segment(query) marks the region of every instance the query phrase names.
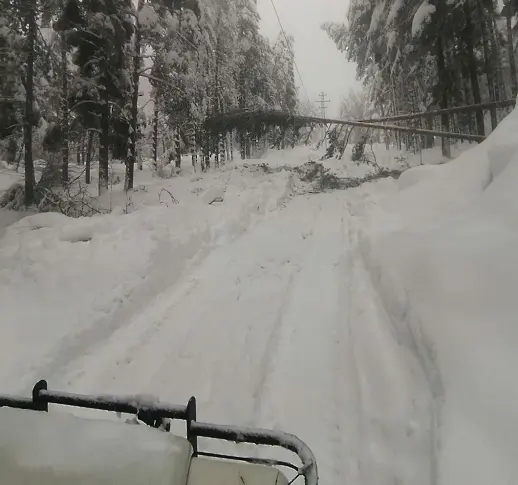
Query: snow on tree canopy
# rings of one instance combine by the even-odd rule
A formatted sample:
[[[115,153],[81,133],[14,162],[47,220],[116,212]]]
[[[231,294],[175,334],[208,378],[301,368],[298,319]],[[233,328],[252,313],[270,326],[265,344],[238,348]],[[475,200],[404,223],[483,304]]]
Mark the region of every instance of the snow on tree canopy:
[[[379,30],[380,22],[383,16],[384,11],[385,7],[385,2],[381,2],[383,3],[377,5],[372,15],[371,20],[370,26],[368,31],[367,34],[368,35],[375,33]]]
[[[175,32],[178,31],[179,25],[179,21],[177,17],[170,14],[172,13],[168,12],[167,12],[164,19],[166,26],[167,32],[170,34]]]
[[[412,36],[416,36],[421,32],[425,25],[436,10],[435,6],[429,4],[427,0],[425,0],[418,9],[415,14],[413,19],[412,26]]]
[[[387,19],[387,23],[389,24],[395,21],[396,18],[399,12],[403,6],[403,0],[394,0],[394,2],[391,7]]]
[[[179,63],[180,61],[180,55],[174,50],[169,50],[165,58],[166,63],[169,64]]]
[[[155,11],[152,6],[148,5],[144,5],[138,15],[138,19],[140,24],[143,28],[151,28],[158,24],[158,17]]]
[[[388,51],[394,47],[396,43],[397,38],[397,34],[396,31],[392,30],[390,30],[387,35],[387,51]]]

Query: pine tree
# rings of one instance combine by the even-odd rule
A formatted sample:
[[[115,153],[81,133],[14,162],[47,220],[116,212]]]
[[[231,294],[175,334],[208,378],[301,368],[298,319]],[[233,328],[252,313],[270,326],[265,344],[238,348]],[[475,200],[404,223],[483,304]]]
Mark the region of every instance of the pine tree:
[[[131,37],[133,28],[131,20],[131,0],[90,0],[80,3],[76,0],[68,0],[69,7],[68,11],[78,15],[77,27],[69,36],[69,44],[78,49],[74,61],[78,68],[78,83],[82,86],[76,101],[80,116],[85,117],[86,126],[90,128],[99,122],[100,127],[99,172],[99,194],[108,189],[109,169],[109,152],[114,140],[111,130],[111,124],[119,129],[114,131],[115,139],[126,138],[129,130],[129,126],[125,102],[129,96],[130,82],[128,70],[129,65],[128,44]],[[122,155],[125,160],[124,144],[117,146],[118,155]]]
[[[23,68],[23,38],[21,34],[21,27],[15,20],[17,13],[8,2],[4,0],[1,4],[0,13],[0,140],[5,148],[8,162],[14,163],[17,157],[18,147],[22,139],[21,130],[24,125],[24,116],[23,105],[25,97],[25,89],[20,75]]]
[[[504,73],[504,61],[506,54],[502,30],[498,25],[494,0],[460,0],[453,2],[446,0],[411,0],[404,2],[397,0],[351,0],[347,24],[327,23],[323,27],[340,50],[344,52],[348,59],[357,63],[357,76],[367,85],[370,98],[386,115],[412,111],[420,111],[499,99],[507,93],[506,80],[516,75]],[[482,111],[466,117],[455,117],[455,123],[462,124],[463,129],[484,133],[484,123]],[[453,125],[448,116],[442,115],[441,120],[442,129],[448,131]],[[447,142],[443,140],[443,152],[449,154]],[[496,111],[492,112],[492,125],[496,126]],[[431,119],[424,124],[430,129]]]
[[[32,131],[35,119],[34,106],[34,75],[35,53],[37,29],[37,5],[35,1],[27,2],[22,11],[22,15],[27,26],[26,51],[25,95],[25,118],[24,135],[25,155],[24,159],[25,169],[25,200],[26,206],[32,205],[35,196],[34,191],[35,181],[33,155],[33,136]]]
[[[273,106],[278,109],[292,113],[296,112],[298,101],[298,95],[295,82],[294,63],[294,41],[293,37],[285,38],[284,33],[280,33],[273,47],[272,52],[273,62],[271,76],[272,87],[274,92]]]

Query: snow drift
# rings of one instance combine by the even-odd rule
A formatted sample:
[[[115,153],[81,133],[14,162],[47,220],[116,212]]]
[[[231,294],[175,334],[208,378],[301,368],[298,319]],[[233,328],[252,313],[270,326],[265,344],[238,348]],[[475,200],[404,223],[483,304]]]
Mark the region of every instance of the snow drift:
[[[371,209],[363,212],[360,250],[390,320],[393,337],[400,345],[414,352],[425,375],[434,404],[431,419],[436,430],[434,445],[438,461],[433,467],[430,483],[459,484],[515,483],[518,479],[518,384],[513,373],[518,366],[518,259],[515,254],[518,243],[518,141],[518,110],[514,110],[484,143],[466,152],[447,165],[419,167],[407,171],[399,180],[392,195],[381,197],[371,193]]]

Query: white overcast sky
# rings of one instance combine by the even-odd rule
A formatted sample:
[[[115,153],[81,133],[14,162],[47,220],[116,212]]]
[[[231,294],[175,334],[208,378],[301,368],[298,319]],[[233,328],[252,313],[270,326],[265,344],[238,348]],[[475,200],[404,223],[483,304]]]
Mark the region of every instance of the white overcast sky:
[[[344,55],[338,51],[334,44],[324,31],[320,29],[321,24],[327,21],[340,21],[345,18],[348,6],[349,0],[274,0],[282,24],[287,34],[293,36],[295,40],[295,51],[296,61],[311,101],[316,107],[320,92],[324,91],[328,94],[327,99],[332,100],[328,105],[328,117],[338,116],[338,111],[341,98],[352,88],[358,88],[359,84],[355,79],[356,65],[346,61]],[[272,0],[258,0],[258,7],[261,18],[261,29],[263,34],[274,40],[279,32],[280,28],[272,4]],[[301,86],[300,91],[300,99],[308,99]],[[297,85],[301,84],[296,72]]]

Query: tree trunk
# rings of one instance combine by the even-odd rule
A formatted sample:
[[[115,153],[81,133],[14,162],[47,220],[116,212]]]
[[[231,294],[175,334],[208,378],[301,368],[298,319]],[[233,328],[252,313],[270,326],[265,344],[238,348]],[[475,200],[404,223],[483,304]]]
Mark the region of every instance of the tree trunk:
[[[206,171],[210,169],[210,148],[211,138],[208,132],[204,130],[204,142],[203,146],[204,152],[203,154],[204,164],[203,170]]]
[[[34,121],[33,103],[34,97],[34,89],[33,85],[34,81],[35,44],[37,32],[36,15],[35,10],[36,8],[35,1],[28,1],[28,7],[27,20],[29,27],[27,41],[27,63],[25,88],[26,92],[25,107],[24,134],[25,156],[24,155],[25,171],[25,202],[26,206],[31,206],[34,201],[35,193],[34,195],[35,182],[34,167],[32,147],[32,129]]]
[[[221,164],[224,165],[226,160],[225,140],[223,132],[218,134],[218,139],[219,145],[218,147],[219,151],[219,155]]]
[[[227,161],[230,161],[231,159],[230,148],[230,141],[231,135],[228,131],[225,135],[224,144],[225,142],[225,157]]]
[[[388,132],[384,132],[384,136],[383,134],[386,150],[389,150],[390,146],[389,145],[389,141]],[[385,118],[385,112],[384,105],[382,101],[379,101],[379,106],[382,119],[384,116]]]
[[[158,168],[158,118],[159,114],[158,107],[156,100],[155,99],[154,106],[154,115],[153,138],[153,165],[155,172]]]
[[[196,172],[197,163],[198,145],[198,132],[196,126],[192,126],[191,141],[191,155],[192,165],[195,172]]]
[[[180,129],[178,126],[175,130],[174,142],[175,146],[175,166],[178,170],[179,169],[181,168],[181,142]]]
[[[6,150],[6,160],[9,165],[14,164],[16,160],[17,148],[18,150],[16,138],[13,136],[9,138],[7,143]]]
[[[518,85],[516,64],[515,60],[514,51],[513,41],[512,24],[511,1],[509,0],[507,7],[506,17],[507,31],[507,45],[509,61],[511,81],[512,93],[513,98],[516,98],[518,95]]]
[[[88,134],[86,131],[86,133],[83,137],[82,135],[80,144],[81,148],[81,165],[84,165],[86,160],[86,155],[88,138]]]
[[[200,167],[202,172],[206,172],[206,131],[202,129],[199,133],[200,151]]]
[[[462,94],[462,105],[473,105],[472,91],[470,83],[469,69],[466,62],[461,62],[460,68],[459,85],[459,89]],[[459,115],[456,118],[460,128],[463,133],[466,129],[468,133],[474,133],[473,128],[473,117],[470,113]],[[457,55],[460,56],[461,52],[458,52]],[[459,45],[459,51],[462,49]]]
[[[439,33],[437,40],[437,64],[439,83],[439,91],[438,96],[440,100],[439,103],[441,109],[448,109],[448,83],[446,77],[446,69],[442,33]],[[451,157],[451,152],[449,140],[446,138],[442,138],[442,154],[446,157]],[[449,118],[448,114],[441,114],[441,129],[446,132],[449,131]]]
[[[239,137],[240,149],[241,159],[244,160],[246,159],[246,145],[244,133],[242,130],[239,133]]]
[[[482,5],[481,0],[477,0],[478,15],[482,32],[482,39],[485,70],[490,100],[495,102],[495,80],[490,57],[489,38],[487,26],[485,20],[485,13]],[[496,113],[493,109],[491,112],[491,120],[492,130],[496,129],[497,123]]]
[[[90,130],[89,129],[87,136],[88,140],[87,145],[85,165],[85,180],[86,184],[91,184],[91,162],[93,147],[93,141],[95,132]]]
[[[105,89],[102,93],[102,103],[100,144],[99,153],[99,181],[98,185],[99,189],[99,195],[101,195],[108,190],[109,172],[109,144],[110,112],[110,106]]]
[[[82,134],[76,145],[76,163],[78,166],[82,165],[81,151],[82,139]]]
[[[502,96],[505,92],[505,85],[502,78],[502,69],[499,49],[496,36],[495,19],[494,20],[495,13],[493,8],[491,7],[490,16],[486,18],[490,39],[492,69],[495,74],[495,101],[503,99]]]
[[[246,159],[251,159],[251,137],[249,132],[247,130],[246,135],[246,139],[245,143],[246,149]]]
[[[392,98],[393,108],[393,115],[396,116],[398,115],[397,103],[396,98],[394,82],[393,78],[391,77]],[[395,131],[394,135],[397,149],[401,151],[401,137],[399,133]],[[397,121],[396,124],[398,124]]]
[[[125,183],[125,191],[133,189],[134,183],[134,167],[137,160],[138,112],[139,83],[140,77],[141,37],[142,35],[139,20],[139,12],[143,9],[144,0],[138,0],[135,30],[133,61],[132,84],[131,113],[130,153],[126,162]]]
[[[69,160],[69,121],[68,90],[67,54],[67,45],[65,35],[61,34],[61,59],[62,81],[62,98],[61,102],[62,116],[61,120],[62,124],[61,128],[63,137],[62,144],[62,182],[64,186],[68,184],[69,180],[69,172],[68,168]]]
[[[214,165],[216,169],[220,167],[220,163],[219,154],[220,156],[219,149],[219,136],[217,133],[213,133],[211,137],[211,143],[212,153],[214,154],[215,158],[215,163]]]
[[[433,135],[426,135],[425,138],[425,148],[428,149],[432,148],[435,146],[435,142],[434,137]],[[434,123],[433,117],[429,117],[425,118],[425,128],[433,131]]]
[[[464,39],[467,53],[468,68],[474,103],[479,104],[482,102],[478,77],[476,59],[474,51],[473,37],[474,35],[473,31],[472,14],[473,9],[472,0],[467,0],[464,4],[465,21],[466,23]],[[480,110],[475,112],[477,131],[479,135],[485,136],[484,119],[484,115],[482,110]]]

